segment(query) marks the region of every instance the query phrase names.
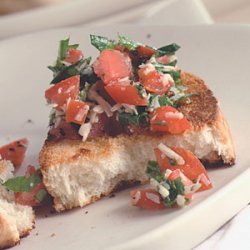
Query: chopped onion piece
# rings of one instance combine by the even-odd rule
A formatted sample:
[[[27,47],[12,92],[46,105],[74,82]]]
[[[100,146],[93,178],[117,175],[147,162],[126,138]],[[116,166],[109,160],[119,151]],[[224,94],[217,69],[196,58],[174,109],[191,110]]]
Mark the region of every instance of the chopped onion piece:
[[[171,159],[175,160],[177,164],[177,165],[181,165],[185,164],[185,162],[183,158],[179,155],[176,153],[171,149],[162,143],[161,142],[158,146],[158,149],[168,157]]]
[[[80,126],[79,133],[82,137],[82,141],[86,141],[87,138],[90,132],[91,128],[91,123],[89,122],[87,123],[85,123]]]
[[[108,117],[110,117],[114,114],[113,113],[111,110],[111,105],[102,97],[96,92],[96,87],[94,84],[93,87],[91,87],[88,93],[89,100],[90,99],[95,100],[103,109],[105,113],[106,113]]]

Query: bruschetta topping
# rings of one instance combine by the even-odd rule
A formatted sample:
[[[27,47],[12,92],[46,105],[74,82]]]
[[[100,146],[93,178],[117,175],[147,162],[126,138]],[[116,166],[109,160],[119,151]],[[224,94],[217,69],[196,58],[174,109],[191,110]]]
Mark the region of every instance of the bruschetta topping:
[[[147,209],[161,209],[165,207],[170,207],[175,206],[182,207],[188,204],[192,200],[194,192],[210,189],[212,185],[207,174],[205,169],[199,160],[189,151],[182,149],[174,150],[161,143],[155,150],[157,161],[149,161],[146,172],[150,180],[151,189],[139,190],[135,190],[130,193],[132,200],[132,205]],[[150,198],[148,194],[154,194],[154,199]],[[170,160],[175,160],[173,165]],[[162,157],[162,153],[166,156],[167,157]]]
[[[117,41],[100,36],[90,35],[91,44],[100,51],[98,58],[91,64],[91,58],[84,58],[83,54],[78,48],[77,44],[69,45],[69,39],[60,41],[58,56],[55,65],[49,67],[53,72],[53,79],[50,83],[54,85],[45,91],[45,96],[49,102],[53,105],[54,112],[50,124],[53,127],[63,121],[69,122],[77,125],[80,134],[84,135],[85,140],[91,135],[99,135],[108,134],[116,135],[120,133],[141,133],[138,131],[150,131],[154,133],[166,133],[177,134],[182,133],[189,129],[191,125],[187,119],[177,109],[183,99],[190,100],[191,94],[186,94],[184,89],[180,80],[181,72],[176,65],[177,61],[175,53],[180,47],[174,43],[157,49],[131,40],[124,36],[119,35]],[[94,111],[96,106],[100,107],[109,119],[107,126],[98,126],[99,113]],[[118,128],[115,133],[111,131],[110,126],[114,126]],[[91,132],[93,125],[97,134]],[[102,132],[96,130],[98,127],[102,128]],[[114,121],[120,125],[112,124]],[[58,112],[64,113],[58,116]]]

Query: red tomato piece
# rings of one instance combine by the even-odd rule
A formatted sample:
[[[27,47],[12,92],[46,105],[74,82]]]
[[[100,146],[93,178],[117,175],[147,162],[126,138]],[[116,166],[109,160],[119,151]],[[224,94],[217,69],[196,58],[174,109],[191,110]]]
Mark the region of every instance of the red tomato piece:
[[[157,58],[156,59],[157,62],[162,64],[166,64],[170,63],[170,57],[167,55],[162,56]]]
[[[132,201],[131,199],[132,205],[146,209],[157,210],[165,208],[165,206],[159,193],[152,189],[147,189],[143,190],[134,190],[130,192],[130,195],[132,199]]]
[[[136,87],[129,84],[125,84],[113,83],[105,86],[105,89],[112,98],[117,103],[121,103],[139,106],[147,106],[147,99],[140,96]]]
[[[179,165],[171,164],[170,160],[160,149],[156,148],[154,150],[156,157],[158,163],[163,173],[164,172],[165,172],[167,168],[173,171],[179,168],[186,177],[194,182],[199,178],[201,179],[200,183],[202,184],[201,189],[200,187],[199,191],[210,189],[212,185],[205,168],[196,156],[191,152],[182,148],[174,147],[170,148],[183,158],[185,163],[183,165]]]
[[[30,165],[28,165],[26,172],[26,174],[25,174],[27,177],[33,175],[31,174],[36,174],[37,172],[36,168],[34,166]]]
[[[45,187],[43,183],[39,183],[31,190],[33,191],[27,192],[14,192],[15,198],[16,203],[23,205],[25,205],[32,206],[32,207],[41,205],[41,203],[36,197],[37,193],[41,190],[46,188]]]
[[[88,112],[89,110],[89,105],[84,102],[76,100],[70,100],[67,105],[66,110],[66,118],[65,116],[66,121],[75,123],[80,125],[84,123]]]
[[[79,94],[80,77],[78,74],[77,76],[73,76],[62,81],[56,84],[45,91],[45,97],[52,103],[57,104],[57,109],[61,111],[69,98],[73,99],[77,98]]]
[[[184,115],[174,108],[170,106],[162,106],[157,108],[151,113],[150,118],[150,127],[152,131],[167,132],[171,134],[179,134],[190,128],[191,126],[189,122],[184,116]]]
[[[132,74],[132,65],[131,60],[128,55],[117,50],[111,49],[106,49],[100,53],[100,55],[93,65],[95,73],[102,79],[105,84],[107,84],[113,81],[127,77],[130,77]]]
[[[69,48],[68,50],[68,54],[66,59],[63,61],[65,61],[71,64],[74,64],[79,61],[83,58],[83,54],[81,50],[78,50],[73,48]]]
[[[138,72],[140,81],[148,92],[155,93],[162,95],[166,93],[173,85],[174,83],[172,79],[165,74],[162,74],[156,71],[157,70],[147,72],[147,68],[142,68],[138,70]]]
[[[138,46],[136,49],[136,50],[140,56],[147,58],[149,58],[153,56],[156,52],[156,50],[148,46]]]
[[[44,189],[46,190],[44,185],[41,181],[41,183],[39,183],[29,192],[16,192],[14,193],[15,197],[15,200],[18,204],[32,206],[32,207],[41,205],[41,203],[36,197],[37,193],[41,190]],[[30,165],[27,168],[25,176],[28,177],[32,175],[38,175],[37,171],[34,166]]]
[[[17,140],[1,147],[0,148],[0,154],[2,158],[2,159],[9,160],[10,160],[15,167],[19,167],[22,163],[24,159],[28,144],[28,140],[25,138],[21,138],[23,139]]]

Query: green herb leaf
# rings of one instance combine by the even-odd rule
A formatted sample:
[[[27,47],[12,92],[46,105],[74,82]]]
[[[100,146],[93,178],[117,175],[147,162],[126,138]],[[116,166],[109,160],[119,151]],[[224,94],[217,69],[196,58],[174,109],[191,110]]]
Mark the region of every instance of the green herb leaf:
[[[100,51],[102,51],[106,49],[110,49],[115,48],[116,44],[117,43],[113,40],[111,40],[105,37],[94,35],[90,35],[91,44],[95,47]]]
[[[173,43],[169,45],[167,45],[157,49],[157,56],[170,55],[176,54],[175,53],[179,48],[180,50],[180,46],[178,44],[174,43]]]
[[[123,111],[118,113],[118,118],[119,122],[123,125],[129,125],[129,124],[133,125],[148,124],[149,120],[149,116],[148,112],[145,111],[145,107],[137,107],[137,110],[138,114],[134,114],[128,113]]]
[[[178,98],[173,100],[173,106],[176,107],[178,106],[183,99],[189,99],[191,97],[197,95],[193,93],[189,93],[191,94],[184,94]],[[190,99],[189,101],[191,101]]]
[[[40,202],[42,202],[47,195],[47,191],[44,189],[40,189],[37,193],[35,197],[36,197],[36,199]]]
[[[158,99],[160,106],[169,106],[167,105],[172,106],[173,106],[173,101],[166,95],[162,95],[161,97],[160,95]]]
[[[168,207],[170,207],[176,203],[177,194],[178,195],[184,195],[184,192],[185,188],[183,183],[182,182],[180,177],[172,181],[168,180],[166,182],[169,186],[170,187],[169,192],[169,196],[164,199],[164,204]]]
[[[146,168],[146,173],[150,179],[151,178],[152,178],[158,181],[158,182],[162,182],[164,178],[160,168],[157,162],[155,161],[148,161],[147,170]]]
[[[78,48],[79,45],[77,44],[69,45],[69,38],[68,38],[64,40],[62,40],[60,41],[58,55],[58,60],[63,61],[65,58],[66,60],[68,49],[70,48],[74,48],[74,49]]]
[[[12,191],[15,192],[30,192],[33,188],[35,186],[39,183],[41,182],[41,178],[39,176],[35,175],[32,175],[28,177],[24,176],[20,176],[9,179],[5,182],[2,185],[6,187],[7,189]]]
[[[122,113],[118,113],[118,118],[120,123],[124,125],[130,125],[128,124],[135,125],[139,125],[140,121],[140,119],[139,115],[127,113],[125,112],[120,112]]]
[[[140,43],[132,41],[132,40],[125,36],[118,35],[118,44],[129,50],[134,50],[140,45],[141,45]]]
[[[181,70],[175,70],[177,71],[172,71],[164,72],[170,74],[173,79],[175,82],[180,79],[181,75]]]
[[[82,59],[75,64],[67,66],[63,64],[59,66],[57,65],[53,67],[54,66],[49,66],[48,68],[54,72],[54,77],[50,84],[55,84],[63,80],[76,75],[80,75],[82,77],[87,74],[88,74],[87,69],[91,66],[89,66],[91,59],[91,57],[89,57],[85,59]]]
[[[138,94],[142,97],[144,97],[146,93],[146,92],[143,85],[142,84],[138,84],[134,86],[136,87]]]

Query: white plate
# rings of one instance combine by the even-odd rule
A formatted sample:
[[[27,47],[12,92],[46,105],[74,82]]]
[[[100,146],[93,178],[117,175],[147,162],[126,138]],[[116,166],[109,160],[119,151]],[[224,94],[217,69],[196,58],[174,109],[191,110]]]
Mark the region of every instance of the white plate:
[[[46,136],[49,110],[45,105],[44,92],[51,78],[51,74],[46,66],[51,64],[56,57],[58,41],[66,36],[70,35],[72,42],[79,42],[86,55],[96,56],[97,52],[89,43],[89,33],[115,37],[118,32],[147,44],[158,46],[174,42],[179,43],[182,47],[178,53],[179,65],[184,69],[201,76],[209,85],[219,99],[223,110],[231,127],[237,154],[237,164],[231,168],[221,168],[208,171],[214,185],[212,190],[197,194],[191,205],[183,209],[171,209],[159,212],[143,211],[129,205],[128,189],[116,194],[115,198],[106,198],[82,209],[77,209],[61,214],[44,216],[40,214],[36,221],[36,227],[28,238],[24,239],[15,249],[113,249],[189,249],[208,237],[250,201],[250,156],[249,152],[250,130],[250,103],[249,92],[250,72],[249,68],[250,46],[250,28],[237,26],[232,27],[224,26],[172,27],[132,26],[94,28],[96,27],[54,30],[36,33],[0,42],[0,67],[1,71],[0,84],[1,143],[23,136],[27,136],[31,142],[29,147],[24,165],[30,163],[37,163],[38,153]],[[27,119],[32,119],[33,123],[28,123]]]

